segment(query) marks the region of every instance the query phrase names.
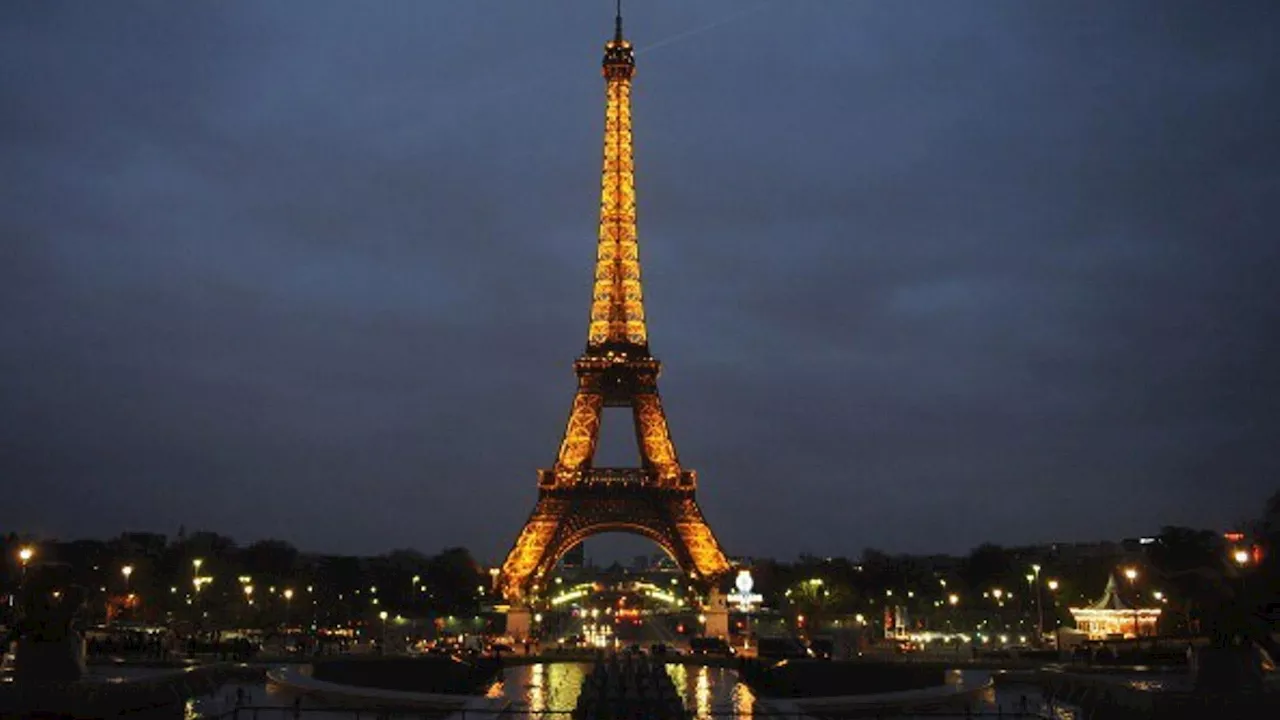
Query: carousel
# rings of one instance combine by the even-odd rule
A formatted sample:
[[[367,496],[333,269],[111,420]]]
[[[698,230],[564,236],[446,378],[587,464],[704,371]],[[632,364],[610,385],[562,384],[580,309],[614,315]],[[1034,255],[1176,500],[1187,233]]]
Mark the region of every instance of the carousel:
[[[1068,609],[1074,620],[1078,629],[1091,640],[1128,639],[1143,636],[1156,636],[1161,608],[1139,608],[1126,603],[1121,599],[1116,576],[1112,574],[1100,599],[1085,607]]]

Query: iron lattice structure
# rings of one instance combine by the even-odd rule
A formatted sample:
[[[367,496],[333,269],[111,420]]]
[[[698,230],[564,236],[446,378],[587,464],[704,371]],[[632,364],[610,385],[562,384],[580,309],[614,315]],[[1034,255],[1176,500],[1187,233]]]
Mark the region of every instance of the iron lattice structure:
[[[613,39],[604,46],[603,73],[607,83],[602,182],[596,264],[587,345],[573,366],[579,382],[555,465],[538,472],[538,501],[503,565],[499,579],[500,589],[511,602],[520,602],[540,589],[539,583],[564,553],[590,535],[617,530],[646,536],[664,549],[692,579],[708,581],[729,570],[729,564],[695,500],[696,474],[680,466],[656,384],[662,364],[649,354],[638,250],[630,97],[635,65],[632,45],[624,39],[619,15]],[[631,407],[642,462],[640,468],[596,468],[593,463],[604,407]]]

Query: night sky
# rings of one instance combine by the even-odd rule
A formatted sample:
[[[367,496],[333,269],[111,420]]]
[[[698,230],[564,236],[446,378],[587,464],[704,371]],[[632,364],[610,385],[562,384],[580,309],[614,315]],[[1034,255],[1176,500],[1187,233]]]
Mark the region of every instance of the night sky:
[[[905,552],[963,552],[976,544],[1120,538],[1176,524],[1222,528],[1253,516],[1280,482],[1280,241],[1280,3],[1258,2],[630,1],[625,26],[639,53],[634,99],[641,251],[653,353],[666,363],[661,386],[682,463],[699,471],[702,507],[730,555],[858,554],[865,546]],[[612,2],[308,2],[6,2],[0,18],[0,528],[64,537],[109,536],[124,530],[214,529],[244,541],[277,536],[309,550],[360,553],[465,545],[490,562],[505,552],[535,501],[535,469],[553,462],[574,387],[571,362],[584,345],[596,230],[603,114],[602,45],[612,32]],[[632,462],[629,415],[607,415],[600,466]]]

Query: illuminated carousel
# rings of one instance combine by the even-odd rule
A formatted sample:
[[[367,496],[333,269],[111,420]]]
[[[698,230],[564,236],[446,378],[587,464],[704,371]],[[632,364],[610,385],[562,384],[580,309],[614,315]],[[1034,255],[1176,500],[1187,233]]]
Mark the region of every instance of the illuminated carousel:
[[[1068,609],[1080,631],[1086,634],[1089,640],[1099,640],[1153,636],[1157,635],[1157,626],[1161,608],[1141,608],[1125,603],[1120,596],[1118,583],[1114,574],[1109,577],[1102,598],[1085,607]]]

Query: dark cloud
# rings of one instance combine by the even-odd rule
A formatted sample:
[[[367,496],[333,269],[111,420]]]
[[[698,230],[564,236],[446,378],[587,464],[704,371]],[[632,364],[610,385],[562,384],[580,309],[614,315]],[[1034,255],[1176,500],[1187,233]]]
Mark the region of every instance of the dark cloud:
[[[1280,308],[1272,285],[1279,272],[1280,144],[1273,45],[1280,23],[1274,3],[701,3],[653,2],[632,8],[627,30],[641,50],[635,96],[643,263],[654,351],[667,362],[663,390],[682,459],[701,473],[705,511],[734,554],[854,553],[866,544],[900,550],[962,550],[983,540],[1022,542],[1135,535],[1168,523],[1222,526],[1248,516],[1275,485]],[[17,4],[0,11],[0,421],[1,525],[63,535],[107,534],[126,528],[212,527],[246,539],[274,534],[314,549],[358,551],[465,544],[496,560],[533,504],[533,470],[552,461],[573,387],[569,362],[583,344],[594,238],[602,107],[598,52],[610,29],[610,4],[420,3]]]

